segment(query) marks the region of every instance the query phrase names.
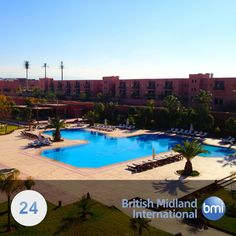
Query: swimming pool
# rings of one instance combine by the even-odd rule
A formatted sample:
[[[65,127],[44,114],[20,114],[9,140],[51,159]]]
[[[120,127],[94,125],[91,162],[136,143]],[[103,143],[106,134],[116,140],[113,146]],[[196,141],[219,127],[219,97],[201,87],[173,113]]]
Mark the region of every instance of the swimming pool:
[[[61,131],[62,138],[73,140],[88,140],[87,144],[78,145],[69,147],[65,147],[48,150],[44,150],[41,154],[42,156],[68,164],[76,167],[89,168],[96,168],[131,160],[133,159],[152,155],[152,149],[154,148],[157,153],[165,152],[172,149],[175,145],[184,141],[184,139],[180,137],[172,137],[164,135],[153,135],[155,134],[142,135],[124,138],[113,138],[97,132],[92,132],[81,129],[66,129]],[[199,155],[201,156],[212,157],[222,157],[235,152],[234,150],[215,146],[204,145],[204,149],[208,150],[211,153]],[[52,135],[52,131],[46,131],[45,134]]]

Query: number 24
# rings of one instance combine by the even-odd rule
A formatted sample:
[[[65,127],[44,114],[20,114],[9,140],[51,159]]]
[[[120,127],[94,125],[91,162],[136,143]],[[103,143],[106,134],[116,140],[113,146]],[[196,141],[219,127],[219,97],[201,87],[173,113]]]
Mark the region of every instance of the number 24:
[[[37,214],[38,210],[37,207],[37,203],[36,201],[32,203],[34,204],[30,205],[32,206],[28,208],[30,209],[27,211],[28,205],[28,203],[24,201],[19,203],[21,204],[19,205],[23,206],[19,213],[22,214],[27,214],[31,212],[34,212],[32,213]]]

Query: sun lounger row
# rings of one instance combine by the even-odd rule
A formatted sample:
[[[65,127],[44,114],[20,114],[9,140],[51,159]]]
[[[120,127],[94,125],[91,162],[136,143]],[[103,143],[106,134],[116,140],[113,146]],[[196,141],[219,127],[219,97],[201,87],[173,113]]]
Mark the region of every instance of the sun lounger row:
[[[36,129],[45,129],[49,126],[47,125],[38,125],[37,124]]]
[[[36,139],[39,137],[35,134],[33,134],[29,132],[23,131],[21,131],[21,135],[27,138],[32,139]]]
[[[38,140],[36,140],[28,144],[28,147],[35,147],[48,146],[52,144],[52,142],[48,139],[50,138],[46,138],[40,141]]]
[[[169,155],[165,155],[161,157],[158,157],[158,158],[146,161],[145,161],[142,163],[135,164],[134,162],[132,165],[127,165],[127,170],[131,171],[133,173],[137,173],[152,169],[157,167],[161,166],[178,161],[179,161],[183,159],[183,156],[179,154],[174,154],[176,155],[171,154]]]
[[[172,128],[166,132],[170,133],[174,133],[177,134],[186,135],[190,136],[203,138],[207,136],[208,134],[207,132],[197,131],[187,130],[175,128]]]
[[[115,130],[117,128],[114,126],[106,125],[98,124],[93,125],[95,126],[91,126],[91,128],[98,130],[110,132]]]
[[[135,129],[135,126],[134,125],[120,124],[117,126],[117,128],[122,129],[126,129],[131,130]]]
[[[233,145],[235,142],[236,141],[235,138],[234,138],[230,136],[227,138],[225,138],[221,139],[221,143],[225,144],[229,144]]]

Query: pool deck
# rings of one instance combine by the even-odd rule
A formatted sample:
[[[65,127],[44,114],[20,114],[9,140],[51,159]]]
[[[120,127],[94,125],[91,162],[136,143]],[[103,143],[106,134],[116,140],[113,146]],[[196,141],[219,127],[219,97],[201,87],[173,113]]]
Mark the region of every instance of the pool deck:
[[[133,160],[100,168],[78,168],[46,158],[41,157],[40,154],[43,150],[81,144],[87,143],[85,140],[69,140],[65,139],[63,142],[53,143],[51,147],[31,148],[25,148],[27,144],[32,141],[20,136],[20,129],[8,135],[0,136],[0,168],[18,168],[21,172],[21,179],[31,175],[35,180],[44,180],[37,183],[35,189],[42,193],[50,202],[57,204],[60,199],[64,205],[78,200],[78,198],[89,191],[92,197],[101,202],[109,206],[114,205],[127,214],[131,215],[130,210],[121,209],[121,199],[124,198],[130,199],[138,196],[144,198],[149,198],[154,199],[158,196],[160,198],[180,197],[187,194],[188,191],[192,191],[206,185],[210,181],[188,181],[192,179],[197,180],[214,180],[223,178],[229,175],[236,170],[236,165],[230,165],[226,162],[222,162],[222,158],[211,158],[197,157],[192,160],[193,167],[201,173],[199,177],[189,178],[184,184],[190,188],[187,192],[181,191],[178,185],[183,183],[179,176],[175,174],[175,170],[182,169],[185,163],[184,160],[166,165],[136,174],[132,174],[131,172],[126,170],[127,164],[138,163],[152,158],[151,156]],[[175,220],[167,220],[153,219],[151,223],[154,226],[172,233],[176,233],[181,231],[183,235],[196,235],[188,230],[192,228]],[[131,131],[116,130],[106,134],[113,137],[125,137],[144,134],[160,134],[160,132],[153,132],[146,130]],[[161,183],[170,187],[173,186],[177,189],[174,196],[167,191],[160,193],[153,189],[153,183]],[[68,181],[71,180],[151,180],[143,182],[125,181],[120,182],[88,181]],[[210,228],[207,232],[207,235],[228,235]],[[219,140],[206,139],[206,143],[212,145],[219,145]],[[205,235],[205,232],[199,232],[198,235]],[[1,194],[0,201],[6,200],[1,197],[5,196]],[[236,149],[236,145],[230,148]],[[63,182],[57,180],[68,180]],[[46,180],[55,180],[53,181],[44,181]]]
[[[65,140],[62,142],[53,143],[53,145],[49,147],[31,148],[25,148],[30,141],[31,140],[23,138],[19,135],[21,131],[17,130],[11,134],[4,136],[0,136],[0,165],[17,168],[23,173],[36,179],[49,180],[72,180],[70,179],[78,180],[82,180],[86,179],[91,180],[97,179],[102,180],[119,180],[123,179],[138,180],[157,179],[155,178],[164,179],[166,178],[177,179],[178,177],[173,170],[183,169],[184,164],[184,160],[182,161],[170,164],[139,173],[133,174],[129,171],[125,170],[128,164],[136,163],[153,158],[150,156],[132,160],[122,163],[115,164],[99,168],[78,168],[62,163],[47,158],[43,158],[39,155],[43,150],[68,146],[87,143],[85,140]],[[222,158],[218,158],[210,157],[212,158],[197,157],[192,160],[194,169],[197,169],[202,174],[198,177],[193,178],[196,179],[217,179],[222,178],[230,174],[233,170],[235,171],[236,167],[231,165],[231,166],[221,162]],[[125,137],[143,134],[160,134],[160,132],[153,132],[146,130],[129,131],[119,130],[112,131],[106,134],[113,137]],[[205,142],[206,144],[223,146],[219,144],[219,140],[208,139]],[[236,145],[230,147],[236,149]],[[225,148],[230,146],[224,145]]]

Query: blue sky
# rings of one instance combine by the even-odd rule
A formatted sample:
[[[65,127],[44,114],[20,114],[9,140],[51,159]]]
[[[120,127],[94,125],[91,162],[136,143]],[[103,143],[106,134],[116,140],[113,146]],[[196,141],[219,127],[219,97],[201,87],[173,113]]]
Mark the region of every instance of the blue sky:
[[[118,75],[122,78],[136,78],[187,77],[189,73],[212,72],[216,76],[236,76],[236,13],[236,0],[230,0],[88,0],[39,0],[35,1],[29,0],[0,0],[0,28],[1,32],[0,43],[0,77],[25,77],[23,65],[24,60],[29,60],[31,65],[29,73],[30,78],[43,77],[43,71],[41,67],[44,62],[48,62],[48,77],[60,78],[59,64],[62,59],[65,65],[65,79],[77,79],[81,78],[98,79],[107,75]]]

